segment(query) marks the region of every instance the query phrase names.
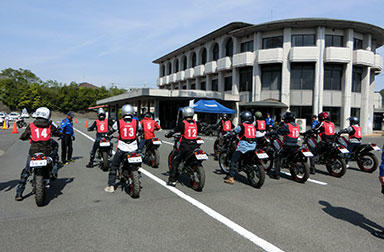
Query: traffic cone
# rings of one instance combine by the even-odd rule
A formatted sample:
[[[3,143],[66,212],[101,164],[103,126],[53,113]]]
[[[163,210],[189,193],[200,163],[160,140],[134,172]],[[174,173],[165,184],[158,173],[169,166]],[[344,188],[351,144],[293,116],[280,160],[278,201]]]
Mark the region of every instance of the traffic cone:
[[[85,123],[85,128],[88,128],[88,124],[86,120]]]
[[[6,126],[6,122],[4,119],[3,124],[2,130],[3,129],[4,130],[8,129],[7,124]]]
[[[77,124],[77,118],[75,118],[74,123]]]
[[[11,133],[12,134],[18,134],[16,122],[14,122],[13,129]]]

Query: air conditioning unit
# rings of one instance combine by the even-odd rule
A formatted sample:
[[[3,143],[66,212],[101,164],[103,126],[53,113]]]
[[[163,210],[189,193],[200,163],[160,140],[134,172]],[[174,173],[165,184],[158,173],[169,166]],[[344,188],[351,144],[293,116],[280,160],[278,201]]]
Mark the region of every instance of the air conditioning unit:
[[[298,124],[300,128],[300,133],[304,133],[306,130],[306,119],[301,118],[297,118],[295,121],[297,125]]]

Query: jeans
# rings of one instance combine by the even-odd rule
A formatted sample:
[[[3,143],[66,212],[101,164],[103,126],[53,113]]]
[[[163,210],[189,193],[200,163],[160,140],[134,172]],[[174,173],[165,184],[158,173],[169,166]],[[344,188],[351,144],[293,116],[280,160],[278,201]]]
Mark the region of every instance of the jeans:
[[[142,153],[143,150],[147,141],[151,139],[146,139],[142,138],[139,144],[138,151],[138,152]]]
[[[229,171],[229,175],[230,177],[234,177],[238,171],[239,161],[242,155],[243,154],[239,151],[235,151],[232,156],[231,162],[231,166]]]
[[[99,146],[100,142],[100,137],[96,136],[96,138],[93,145],[90,155],[90,162],[93,162],[95,158],[95,154]]]
[[[109,173],[108,180],[108,186],[114,186],[115,184],[117,175],[117,171],[120,165],[123,160],[125,154],[127,154],[127,153],[122,151],[119,149],[118,148],[113,158],[111,166]]]

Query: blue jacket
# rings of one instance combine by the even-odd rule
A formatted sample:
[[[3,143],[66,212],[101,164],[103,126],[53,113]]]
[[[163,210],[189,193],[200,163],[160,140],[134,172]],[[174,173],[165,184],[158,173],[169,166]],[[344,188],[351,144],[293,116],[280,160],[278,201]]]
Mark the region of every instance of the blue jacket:
[[[381,164],[379,168],[379,175],[382,177],[384,177],[384,145],[382,151],[382,160]]]
[[[313,120],[315,121],[312,121],[311,127],[312,129],[316,128],[319,124],[319,121],[317,120]]]
[[[251,151],[255,150],[256,146],[256,142],[252,143],[250,143],[247,141],[246,141],[242,140],[244,141],[240,141],[237,147],[236,151],[239,151],[244,154],[245,153],[249,151]],[[241,126],[237,126],[234,130],[234,131],[236,134],[240,134],[242,129]]]
[[[273,125],[274,124],[274,120],[270,117],[265,119],[266,125]]]
[[[74,136],[73,123],[73,121],[71,121],[67,118],[63,119],[60,126],[60,130],[63,134],[68,135]]]

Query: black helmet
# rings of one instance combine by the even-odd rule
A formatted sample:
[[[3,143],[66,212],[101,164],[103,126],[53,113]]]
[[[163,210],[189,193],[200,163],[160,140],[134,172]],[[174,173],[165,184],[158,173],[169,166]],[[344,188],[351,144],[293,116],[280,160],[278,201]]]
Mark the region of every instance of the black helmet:
[[[226,113],[225,112],[222,116],[223,119],[228,119],[229,117],[230,116]]]
[[[253,117],[251,112],[247,111],[243,111],[242,113],[241,111],[240,118],[242,123],[252,123],[253,121]]]
[[[153,117],[151,112],[146,112],[144,116],[144,117],[148,118],[152,118],[153,120]]]
[[[319,117],[315,114],[311,116],[313,117],[312,118],[318,119],[317,118]]]
[[[283,121],[288,123],[290,122],[294,122],[295,120],[295,114],[291,112],[285,112],[282,117]]]
[[[360,122],[359,118],[357,117],[350,117],[346,120],[349,120],[351,125],[359,124]]]

